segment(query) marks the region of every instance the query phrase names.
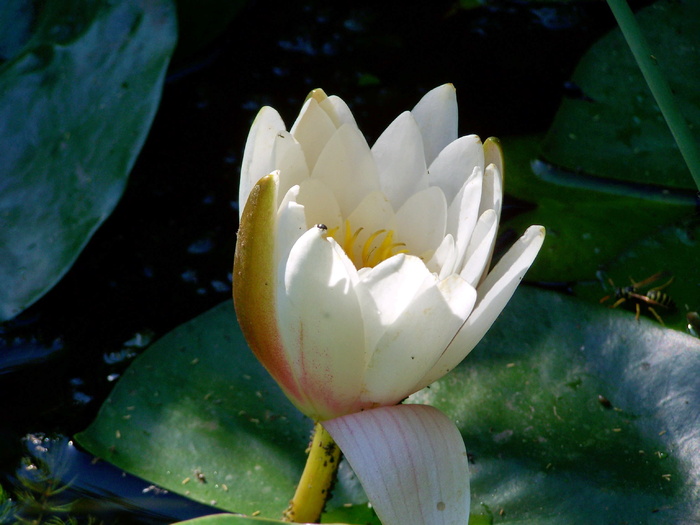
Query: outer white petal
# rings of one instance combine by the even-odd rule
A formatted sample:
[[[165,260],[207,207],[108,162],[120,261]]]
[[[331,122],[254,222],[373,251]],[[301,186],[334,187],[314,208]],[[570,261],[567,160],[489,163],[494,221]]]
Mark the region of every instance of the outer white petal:
[[[284,123],[276,110],[270,107],[263,107],[258,113],[253,123],[247,139],[242,161],[239,189],[239,219],[242,214],[245,203],[252,188],[262,177],[272,172],[275,168],[272,163],[272,152],[275,138],[277,133],[286,129]]]
[[[320,107],[318,102],[313,98],[308,98],[305,103],[297,119],[291,129],[291,133],[294,137],[301,145],[304,151],[307,165],[309,170],[313,170],[319,155],[329,140],[336,130],[336,127],[329,115]]]
[[[280,185],[278,194],[280,198],[284,197],[289,189],[305,180],[309,178],[309,171],[306,162],[306,158],[301,146],[288,131],[279,131],[274,138],[274,142],[272,156],[272,166],[280,171]]]
[[[486,333],[512,296],[515,290],[537,255],[544,241],[545,231],[542,226],[531,226],[500,260],[479,287],[477,303],[474,310],[438,362],[419,383],[421,388],[430,384],[457,366],[476,345]]]
[[[356,273],[354,267],[334,241],[325,237],[326,233],[322,228],[313,227],[303,235],[292,248],[278,284],[277,311],[279,332],[292,369],[302,390],[307,397],[306,406],[315,407],[308,414],[321,420],[353,409],[361,386],[365,362],[363,320],[355,289]]]
[[[456,91],[452,84],[444,84],[428,92],[418,103],[411,112],[418,123],[423,139],[426,163],[430,165],[447,145],[457,139],[458,127],[458,113]]]
[[[459,138],[446,146],[428,168],[429,176],[429,182],[431,186],[439,186],[445,194],[448,204],[451,204],[464,183],[472,173],[475,167],[484,167],[484,150],[480,139],[475,134]]]
[[[336,195],[343,215],[347,217],[359,204],[368,193],[379,189],[379,183],[375,164],[365,138],[355,126],[345,124],[338,129],[328,141],[319,156],[311,176],[324,182]]]
[[[395,119],[380,136],[372,148],[372,154],[375,160],[379,174],[381,189],[386,194],[395,210],[402,206],[410,196],[428,187],[427,170],[422,136],[417,123],[410,112],[404,112]]]
[[[381,521],[385,525],[466,525],[469,520],[470,496],[468,460],[463,440],[456,426],[443,414],[433,407],[422,405],[398,405],[370,410],[326,421],[323,425],[337,443],[361,482],[369,499]]]
[[[404,242],[409,252],[427,260],[431,257],[442,241],[445,236],[447,217],[447,203],[441,189],[437,187],[430,187],[410,197],[396,214],[396,237],[400,242]]]
[[[456,271],[462,268],[464,263],[464,256],[479,216],[479,208],[481,199],[483,182],[483,170],[475,166],[471,175],[448,208],[447,223],[446,231],[454,236],[457,251],[456,262]]]
[[[362,395],[362,400],[372,404],[383,405],[394,404],[416,391],[415,387],[428,370],[434,366],[471,311],[476,300],[476,291],[458,276],[452,275],[428,288],[410,302],[396,321],[386,328],[384,334],[379,340],[365,372],[365,390]]]
[[[488,271],[498,226],[498,216],[494,210],[490,209],[484,212],[479,219],[473,233],[465,254],[465,263],[459,275],[472,285],[476,287],[481,280],[483,275]]]

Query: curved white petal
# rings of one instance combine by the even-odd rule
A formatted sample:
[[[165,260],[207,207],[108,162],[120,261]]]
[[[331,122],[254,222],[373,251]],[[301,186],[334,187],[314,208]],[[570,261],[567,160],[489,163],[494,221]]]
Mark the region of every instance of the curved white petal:
[[[498,215],[494,210],[488,209],[480,216],[465,254],[465,263],[459,275],[472,285],[476,287],[480,282],[488,268],[490,262],[498,226]]]
[[[447,203],[441,189],[437,187],[430,187],[411,196],[399,210],[396,214],[396,239],[405,244],[409,252],[423,258],[430,258],[445,237],[447,217]]]
[[[402,399],[416,391],[416,386],[427,371],[434,366],[471,311],[476,300],[476,290],[458,276],[452,275],[442,282],[436,282],[411,301],[397,319],[387,328],[378,342],[365,372],[365,386],[361,399],[369,404],[386,405],[398,403]]]
[[[399,405],[369,410],[326,421],[322,424],[338,444],[360,481],[383,525],[466,525],[469,520],[470,498],[468,460],[463,440],[456,426],[443,414],[433,407],[422,405]]]
[[[411,112],[417,123],[423,138],[426,164],[430,165],[447,145],[457,139],[458,127],[458,113],[456,91],[452,84],[444,84],[428,92],[418,103]]]
[[[368,193],[379,189],[379,183],[375,164],[365,138],[355,126],[345,124],[338,129],[328,141],[319,156],[311,176],[324,182],[336,195],[343,215],[347,217],[359,204]]]
[[[490,164],[485,169],[482,187],[482,192],[479,213],[481,215],[488,209],[493,209],[497,214],[500,219],[502,205],[503,185],[503,180],[502,173],[496,165]]]
[[[306,163],[306,158],[301,146],[288,131],[279,131],[274,138],[272,157],[272,168],[280,170],[280,184],[278,196],[281,198],[286,195],[287,191],[292,187],[309,178],[309,170]]]
[[[476,306],[439,361],[426,375],[421,381],[420,387],[427,386],[457,366],[476,345],[486,333],[512,296],[515,290],[537,255],[544,241],[545,231],[542,226],[531,226],[500,260],[477,289],[478,295]]]
[[[308,168],[312,171],[321,152],[336,130],[333,120],[329,116],[319,105],[316,99],[309,97],[306,101],[298,117],[290,131],[293,136],[301,145],[305,155]]]
[[[355,119],[346,103],[340,98],[334,95],[328,97],[320,103],[321,108],[330,116],[336,128],[340,128],[344,124],[350,124],[357,127]]]
[[[439,186],[445,194],[448,204],[452,203],[462,186],[472,173],[475,167],[484,168],[484,150],[480,138],[475,135],[468,135],[457,139],[446,146],[428,168],[430,186]]]
[[[410,112],[406,111],[394,120],[378,138],[371,150],[377,167],[382,191],[386,194],[395,210],[404,204],[409,197],[419,191],[428,187],[427,176],[427,170],[421,133],[415,120]]]
[[[356,288],[365,321],[365,340],[369,359],[378,341],[384,334],[388,326],[394,323],[416,296],[434,283],[435,279],[433,275],[427,271],[424,264],[416,257],[399,254],[382,262],[375,267],[361,274],[360,280]]]
[[[445,279],[450,274],[455,273],[456,251],[454,239],[451,234],[447,234],[431,258],[426,263],[426,267],[432,272],[438,275],[438,279],[441,280]]]
[[[277,133],[286,129],[284,123],[276,110],[266,106],[259,111],[253,123],[246,142],[242,161],[239,188],[239,219],[242,213],[249,194],[254,185],[264,176],[272,172],[275,168],[272,163],[272,153],[275,137]]]
[[[296,201],[299,190],[299,186],[295,186],[288,191],[278,209],[278,218],[276,226],[275,255],[278,264],[284,260],[281,270],[283,271],[292,248],[297,241],[308,229],[303,206],[299,205]]]
[[[481,198],[483,182],[483,170],[477,166],[462,187],[448,209],[446,232],[454,235],[457,252],[455,266],[457,271],[463,267],[465,253],[479,216],[479,209]]]
[[[353,408],[361,386],[365,362],[364,337],[362,315],[355,291],[356,271],[343,252],[332,239],[326,239],[326,230],[314,226],[301,236],[291,250],[278,286],[277,309],[279,332],[290,364],[297,381],[307,398],[305,413],[320,420],[346,412]]]
[[[307,179],[301,183],[296,201],[304,206],[307,228],[317,224],[325,224],[329,229],[340,228],[343,223],[343,218],[334,192],[322,182],[316,179]]]

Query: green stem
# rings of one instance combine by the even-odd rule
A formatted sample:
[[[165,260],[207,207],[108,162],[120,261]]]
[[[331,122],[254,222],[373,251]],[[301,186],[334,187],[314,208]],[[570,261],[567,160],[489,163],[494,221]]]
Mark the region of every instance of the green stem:
[[[315,423],[313,439],[308,452],[307,461],[294,496],[283,516],[283,521],[298,523],[318,523],[334,482],[340,458],[340,450],[333,439],[320,423]]]
[[[694,140],[689,127],[680,110],[668,84],[662,74],[657,60],[651,52],[632,11],[629,7],[626,0],[608,0],[609,5],[633,54],[636,61],[673,135],[675,140],[696,184],[700,190],[700,152]]]

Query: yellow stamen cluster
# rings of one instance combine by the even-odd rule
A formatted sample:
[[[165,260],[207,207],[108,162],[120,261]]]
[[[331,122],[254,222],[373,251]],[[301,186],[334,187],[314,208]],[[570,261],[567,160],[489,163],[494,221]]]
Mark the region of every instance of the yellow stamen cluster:
[[[394,242],[394,231],[382,229],[374,232],[362,243],[357,242],[359,237],[364,228],[359,228],[353,231],[348,220],[345,220],[345,232],[342,240],[336,237],[339,227],[333,228],[328,231],[328,235],[334,238],[339,244],[358,269],[365,267],[373,267],[385,260],[399,253],[406,253],[407,249],[398,249],[405,246],[405,243],[400,243]]]

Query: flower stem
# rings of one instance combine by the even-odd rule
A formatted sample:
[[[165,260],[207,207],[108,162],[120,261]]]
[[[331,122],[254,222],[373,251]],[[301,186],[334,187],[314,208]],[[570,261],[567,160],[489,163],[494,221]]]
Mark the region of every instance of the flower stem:
[[[308,451],[307,461],[294,496],[283,516],[283,521],[298,523],[318,523],[325,504],[330,495],[331,489],[335,479],[340,457],[340,450],[328,432],[317,422],[314,427],[313,439]]]
[[[668,84],[663,76],[656,58],[651,52],[638,24],[626,0],[608,0],[609,5],[644,77],[672,133],[687,166],[696,184],[700,190],[700,152],[691,133],[690,129],[680,110]]]

